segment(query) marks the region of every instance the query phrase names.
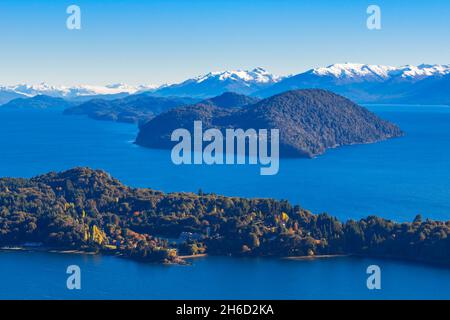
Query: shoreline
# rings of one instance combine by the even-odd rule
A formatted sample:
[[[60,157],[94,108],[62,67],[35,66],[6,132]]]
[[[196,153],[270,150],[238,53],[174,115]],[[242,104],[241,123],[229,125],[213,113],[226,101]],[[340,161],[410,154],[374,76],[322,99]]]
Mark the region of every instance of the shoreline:
[[[62,249],[47,247],[35,247],[13,246],[3,246],[5,247],[0,247],[0,251],[18,251],[39,252],[51,253],[66,254],[78,254],[91,255],[95,255],[99,253],[76,249]]]
[[[304,256],[298,256],[282,257],[282,259],[287,260],[301,261],[310,260],[323,259],[340,258],[353,256],[350,254],[336,254],[334,255],[324,255]]]
[[[410,259],[392,256],[373,256],[362,254],[329,254],[327,255],[301,256],[289,256],[281,257],[271,256],[271,258],[294,261],[307,261],[329,259],[354,257],[361,258],[369,258],[404,262],[407,263],[419,264],[427,266],[441,267],[448,268],[450,265],[444,262],[434,261],[429,261],[425,259]],[[77,249],[63,249],[47,247],[34,247],[12,246],[4,246],[0,248],[0,254],[2,251],[9,252],[34,252],[58,254],[71,255],[71,254],[78,255],[85,255],[92,256],[99,255],[120,257],[135,261],[150,263],[159,263],[126,257],[119,253],[113,254],[107,254],[109,253],[100,251],[96,252]],[[206,258],[211,255],[204,253],[202,254],[178,256],[179,262],[173,262],[169,263],[165,262],[160,262],[160,264],[167,265],[193,265],[188,261],[194,259]],[[253,256],[253,258],[267,258],[270,256]],[[217,255],[220,257],[232,257],[227,255]]]
[[[73,249],[75,250],[53,250],[43,251],[46,252],[52,253],[65,254],[76,254],[91,255],[95,255],[100,254],[95,252],[90,252],[81,250],[77,250]]]
[[[209,255],[205,253],[202,254],[192,255],[177,256],[179,257],[179,258],[184,260],[187,259],[194,259],[206,257]]]

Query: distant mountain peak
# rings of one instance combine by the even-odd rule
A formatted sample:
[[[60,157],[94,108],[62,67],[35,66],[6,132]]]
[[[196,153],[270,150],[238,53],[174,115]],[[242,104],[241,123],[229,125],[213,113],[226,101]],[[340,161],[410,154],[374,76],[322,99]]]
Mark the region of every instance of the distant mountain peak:
[[[418,66],[408,65],[398,68],[401,72],[401,76],[405,78],[411,78],[422,79],[426,77],[440,75],[445,75],[450,73],[450,65],[428,64],[422,64]]]
[[[192,78],[179,83],[166,86],[155,91],[155,94],[163,96],[186,96],[199,98],[203,99],[218,96],[225,92],[230,91],[238,93],[248,95],[278,82],[281,78],[270,73],[262,67],[258,67],[250,70],[233,70],[209,72],[209,73]]]
[[[396,68],[391,66],[374,65],[355,63],[345,63],[341,64],[333,64],[326,67],[317,68],[311,70],[311,73],[321,76],[333,76],[337,78],[358,78],[362,77],[377,78],[385,79],[389,77],[389,72],[396,70]]]
[[[410,103],[437,104],[450,104],[449,88],[450,64],[429,64],[393,66],[364,64],[347,62],[333,64],[326,67],[315,68],[302,73],[285,78],[271,86],[260,90],[254,94],[261,97],[267,97],[290,90],[298,89],[317,88],[330,90],[360,103]]]
[[[33,97],[37,95],[43,95],[71,99],[84,96],[107,95],[112,95],[121,93],[132,94],[140,92],[155,90],[158,87],[151,85],[140,85],[134,86],[120,83],[102,86],[100,85],[83,85],[67,86],[61,85],[57,86],[42,82],[38,84],[21,84],[6,86],[0,86],[0,91],[5,92],[14,93],[18,97]]]
[[[199,83],[212,79],[223,81],[229,80],[232,81],[242,81],[252,83],[274,83],[278,81],[280,77],[277,76],[270,73],[262,67],[258,67],[251,70],[231,70],[211,72],[204,75],[196,76],[193,80]]]
[[[389,79],[395,77],[421,79],[425,77],[449,74],[450,72],[450,65],[428,64],[422,64],[417,66],[411,65],[404,65],[399,67],[380,65],[375,65],[356,63],[350,63],[339,63],[330,65],[326,67],[322,67],[311,70],[308,72],[319,76],[330,76],[343,79],[370,79],[377,78],[381,80]]]

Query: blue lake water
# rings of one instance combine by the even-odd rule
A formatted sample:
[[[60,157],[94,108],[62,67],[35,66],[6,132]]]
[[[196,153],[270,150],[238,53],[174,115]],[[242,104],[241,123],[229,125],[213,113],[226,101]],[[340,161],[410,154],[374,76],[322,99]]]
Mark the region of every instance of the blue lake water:
[[[151,150],[132,145],[137,131],[134,125],[95,121],[81,116],[63,116],[60,111],[16,111],[0,110],[0,176],[29,177],[50,171],[58,171],[77,166],[87,166],[106,170],[126,184],[137,187],[149,187],[165,191],[195,191],[214,192],[227,195],[287,199],[316,213],[325,211],[341,219],[358,218],[373,214],[399,221],[410,221],[418,213],[433,219],[450,220],[450,107],[422,106],[367,106],[382,117],[398,124],[407,133],[404,137],[374,144],[339,148],[315,159],[283,159],[280,164],[280,173],[274,176],[259,176],[259,166],[209,166],[205,165],[177,166],[172,164],[169,150]],[[238,298],[396,298],[439,297],[450,298],[450,270],[394,261],[380,261],[346,258],[311,261],[291,261],[256,259],[210,258],[198,260],[190,267],[147,265],[111,257],[101,257],[14,252],[0,253],[0,298]],[[74,294],[65,289],[65,268],[70,264],[79,264],[83,269],[84,289]],[[365,283],[365,268],[375,262],[383,267],[383,290],[376,293],[367,290]]]
[[[314,212],[324,211],[343,219],[364,217],[372,213],[397,220],[412,220],[417,213],[436,219],[450,219],[450,107],[412,106],[371,106],[370,108],[384,118],[395,122],[406,132],[406,136],[374,144],[344,147],[333,150],[315,159],[281,159],[279,174],[272,176],[260,176],[258,166],[240,165],[193,165],[176,166],[171,161],[169,150],[151,150],[132,145],[137,131],[134,125],[97,121],[78,116],[65,116],[57,111],[0,111],[0,176],[29,177],[50,171],[62,170],[77,166],[87,166],[106,170],[126,184],[138,187],[148,187],[165,191],[204,191],[230,195],[287,199]]]
[[[192,266],[170,266],[140,263],[111,256],[97,256],[26,252],[2,252],[0,256],[0,298],[33,299],[38,298],[49,299],[269,299],[417,299],[450,298],[448,285],[450,281],[450,272],[446,269],[394,261],[351,258],[338,258],[308,261],[292,261],[280,259],[243,259],[224,257],[197,258]],[[366,267],[373,264],[379,265],[382,271],[381,290],[368,290],[366,284]],[[73,264],[81,267],[81,290],[70,290],[66,289],[67,267]]]

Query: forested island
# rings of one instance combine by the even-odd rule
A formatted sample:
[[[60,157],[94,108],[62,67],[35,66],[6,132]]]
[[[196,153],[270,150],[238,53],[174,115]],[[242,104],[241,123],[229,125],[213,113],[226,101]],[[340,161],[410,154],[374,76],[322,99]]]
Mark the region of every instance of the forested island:
[[[10,178],[0,178],[0,246],[22,246],[27,243],[62,250],[77,250],[108,253],[145,261],[172,263],[184,263],[180,256],[199,254],[278,257],[307,257],[348,254],[413,260],[450,265],[450,221],[443,222],[422,219],[419,215],[411,222],[399,223],[373,216],[357,221],[342,222],[325,213],[315,214],[288,202],[271,199],[249,199],[199,193],[173,193],[167,194],[149,189],[138,189],[127,187],[105,172],[86,168],[76,168],[60,173],[50,173],[30,179]],[[170,242],[174,238],[182,238],[182,241]]]
[[[135,142],[139,145],[151,148],[164,148],[171,149],[175,144],[171,139],[171,135],[174,130],[181,128],[186,129],[193,133],[194,121],[201,121],[205,130],[212,128],[218,129],[224,132],[227,128],[254,129],[279,129],[280,135],[280,157],[306,157],[310,158],[324,153],[328,149],[346,145],[372,143],[404,135],[402,130],[394,124],[380,118],[365,108],[341,96],[326,90],[314,89],[288,91],[262,100],[256,100],[245,96],[228,93],[225,99],[219,97],[200,102],[196,104],[172,109],[162,113],[141,126]],[[235,108],[229,108],[233,103],[237,104]],[[231,101],[224,105],[223,100]]]

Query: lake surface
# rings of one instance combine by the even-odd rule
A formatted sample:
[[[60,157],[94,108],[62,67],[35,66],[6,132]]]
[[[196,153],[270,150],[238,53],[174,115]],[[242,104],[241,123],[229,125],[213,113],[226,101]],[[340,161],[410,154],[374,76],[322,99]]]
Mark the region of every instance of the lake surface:
[[[110,256],[75,255],[29,252],[2,252],[0,256],[0,273],[9,275],[0,277],[0,299],[12,298],[19,299],[180,299],[349,299],[429,299],[450,298],[448,285],[450,281],[450,271],[446,269],[394,261],[352,258],[337,258],[307,261],[294,261],[279,259],[212,257],[194,259],[192,266],[171,266],[141,263]],[[78,265],[81,269],[81,290],[67,290],[66,285],[66,270],[69,265]],[[366,284],[367,277],[366,268],[373,263],[381,267],[381,290],[368,290]]]
[[[279,174],[274,176],[259,176],[259,166],[209,166],[205,165],[177,166],[172,164],[169,150],[151,150],[133,145],[137,130],[134,125],[97,121],[80,116],[63,116],[60,111],[16,111],[0,110],[0,176],[29,177],[50,171],[58,171],[77,166],[87,166],[105,170],[126,184],[137,187],[149,187],[164,191],[199,191],[250,197],[271,197],[289,200],[316,213],[325,211],[343,220],[375,214],[398,221],[411,221],[418,212],[429,219],[450,220],[450,107],[422,106],[367,106],[382,117],[398,124],[407,133],[404,137],[374,144],[352,146],[335,149],[315,159],[281,159]],[[1,252],[0,257],[0,298],[286,298],[450,298],[450,270],[395,261],[382,261],[347,258],[310,261],[293,261],[258,259],[209,258],[198,260],[191,267],[147,265],[112,257],[100,257],[22,252]],[[83,290],[75,293],[65,289],[65,268],[71,264],[79,264],[83,274]],[[374,263],[383,267],[383,289],[377,293],[366,289],[366,266]]]
[[[279,174],[272,176],[260,176],[259,166],[241,165],[192,165],[176,166],[170,160],[170,150],[156,150],[142,148],[133,144],[138,129],[133,125],[91,120],[81,116],[64,116],[58,111],[12,111],[0,110],[0,176],[30,177],[50,171],[64,170],[77,166],[86,166],[106,170],[126,184],[137,187],[149,187],[164,191],[199,191],[250,197],[271,197],[289,200],[317,213],[325,211],[342,219],[359,218],[374,214],[402,221],[411,221],[418,212],[427,218],[450,219],[450,107],[414,106],[369,106],[380,116],[396,123],[406,132],[406,136],[374,144],[343,147],[333,150],[315,159],[281,159]]]

